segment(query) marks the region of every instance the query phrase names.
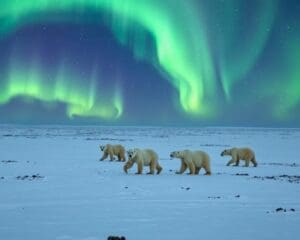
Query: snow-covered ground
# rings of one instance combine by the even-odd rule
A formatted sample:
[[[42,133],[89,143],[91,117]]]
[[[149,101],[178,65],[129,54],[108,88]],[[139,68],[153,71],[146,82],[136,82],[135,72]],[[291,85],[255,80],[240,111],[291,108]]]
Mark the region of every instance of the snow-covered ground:
[[[0,239],[7,240],[35,239],[50,240],[86,239],[90,240],[107,239],[108,235],[123,236],[130,240],[177,239],[297,239],[300,235],[300,129],[211,128],[191,128],[87,127],[22,127],[0,126]],[[140,176],[134,174],[136,166],[131,169],[128,176],[122,171],[123,163],[97,160],[102,156],[97,145],[106,143],[121,143],[127,148],[138,147],[155,149],[160,157],[160,162],[164,169],[160,175],[151,176],[144,174]],[[198,176],[176,175],[174,171],[180,168],[180,160],[169,158],[170,151],[183,149],[204,150],[210,154],[212,161],[212,176],[204,176],[202,170]],[[229,167],[225,166],[229,158],[220,156],[221,151],[232,146],[249,146],[255,150],[259,167]],[[275,211],[282,207],[285,211]]]

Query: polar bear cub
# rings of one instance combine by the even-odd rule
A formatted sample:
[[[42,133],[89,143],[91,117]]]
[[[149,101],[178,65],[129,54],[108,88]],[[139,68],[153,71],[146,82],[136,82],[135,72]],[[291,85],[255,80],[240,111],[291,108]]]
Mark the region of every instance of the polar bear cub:
[[[211,175],[210,161],[210,157],[209,156],[206,152],[200,151],[195,151],[186,150],[182,151],[175,151],[170,153],[170,157],[173,158],[177,158],[181,159],[181,165],[180,170],[176,172],[176,174],[180,174],[184,173],[187,168],[189,168],[189,174],[191,175],[195,174],[199,174],[200,169],[202,168],[206,171],[205,175]]]
[[[110,162],[111,161],[115,160],[114,155],[118,157],[118,161],[126,161],[125,154],[125,149],[122,145],[118,144],[114,145],[108,144],[104,145],[99,145],[100,150],[103,152],[103,156],[101,157],[100,161],[102,161],[108,157],[109,154],[110,158]]]
[[[221,154],[221,156],[231,156],[232,158],[232,159],[228,161],[227,166],[234,163],[234,166],[238,166],[240,160],[245,160],[245,167],[248,167],[251,161],[255,168],[257,166],[257,162],[255,156],[255,154],[253,150],[249,148],[233,148],[229,149],[225,149]]]
[[[159,165],[158,160],[158,156],[156,152],[151,149],[142,149],[134,148],[136,149],[131,149],[127,151],[128,156],[128,160],[125,164],[123,170],[127,173],[128,171],[133,165],[135,162],[137,165],[137,170],[136,174],[142,174],[144,165],[145,166],[149,166],[150,170],[147,174],[154,174],[156,169],[158,175],[162,171],[162,167]]]

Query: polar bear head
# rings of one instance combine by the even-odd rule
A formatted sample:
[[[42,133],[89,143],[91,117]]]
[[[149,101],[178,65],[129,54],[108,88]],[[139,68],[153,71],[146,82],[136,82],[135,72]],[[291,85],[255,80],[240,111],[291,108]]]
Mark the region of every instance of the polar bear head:
[[[105,147],[105,145],[99,145],[100,150],[103,151],[104,151]]]
[[[128,151],[127,149],[128,161],[124,164],[123,169],[125,173],[128,173],[128,169],[130,169],[133,165],[135,161],[134,159],[136,156],[138,149],[129,149]]]
[[[231,149],[225,149],[225,150],[221,152],[221,156],[227,156],[231,155]]]
[[[170,153],[170,157],[173,158],[182,158],[183,156],[182,155],[182,151],[174,151]]]
[[[136,148],[132,149],[127,150],[127,154],[129,159],[131,159],[135,158],[136,155],[138,151],[138,149]]]

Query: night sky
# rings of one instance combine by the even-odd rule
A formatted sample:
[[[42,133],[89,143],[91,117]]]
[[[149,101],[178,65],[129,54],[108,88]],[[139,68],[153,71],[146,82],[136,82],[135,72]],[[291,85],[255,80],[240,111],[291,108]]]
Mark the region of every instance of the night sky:
[[[300,1],[294,0],[100,0],[0,0],[0,123],[35,124],[92,124],[105,125],[226,126],[300,127]]]

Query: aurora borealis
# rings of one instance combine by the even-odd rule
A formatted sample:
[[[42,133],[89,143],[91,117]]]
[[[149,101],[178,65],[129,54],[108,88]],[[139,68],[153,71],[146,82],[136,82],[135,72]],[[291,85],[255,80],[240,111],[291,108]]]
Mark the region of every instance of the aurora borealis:
[[[300,46],[300,5],[299,1],[268,0],[243,1],[239,0],[39,0],[1,0],[0,12],[0,123],[81,123],[132,124],[193,125],[300,126],[300,73],[299,68]]]
[[[33,63],[26,69],[22,69],[22,67],[17,64],[10,64],[13,70],[9,70],[7,82],[3,87],[3,92],[0,96],[0,103],[7,103],[13,96],[27,96],[48,102],[55,101],[60,101],[67,104],[67,114],[70,118],[75,115],[90,116],[105,118],[118,118],[122,113],[122,108],[119,95],[112,96],[113,100],[111,104],[104,106],[103,101],[105,104],[106,99],[102,99],[98,104],[95,99],[101,95],[101,92],[97,92],[97,97],[95,91],[97,82],[96,77],[96,73],[92,74],[90,79],[88,79],[89,85],[87,86],[79,84],[76,76],[66,72],[62,64],[59,64],[63,67],[57,71],[57,75],[53,78],[54,84],[44,81],[46,74],[40,72],[40,67],[37,66],[38,63]],[[41,61],[40,59],[35,61]]]

